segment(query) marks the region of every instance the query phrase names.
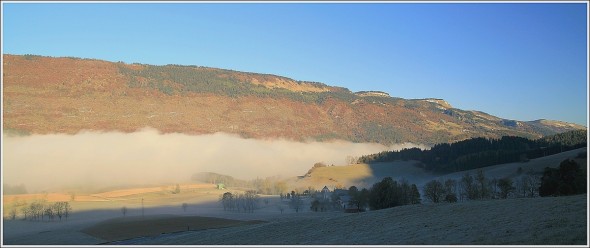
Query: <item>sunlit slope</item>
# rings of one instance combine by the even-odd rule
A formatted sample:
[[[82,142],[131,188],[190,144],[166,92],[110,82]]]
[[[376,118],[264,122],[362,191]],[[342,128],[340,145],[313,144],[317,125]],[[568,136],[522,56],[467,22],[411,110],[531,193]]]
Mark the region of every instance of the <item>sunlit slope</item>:
[[[97,193],[73,193],[61,192],[42,194],[27,194],[5,195],[3,197],[4,218],[7,218],[11,209],[15,208],[19,209],[18,215],[21,215],[20,211],[28,204],[37,201],[45,202],[50,204],[60,201],[65,201],[69,202],[74,212],[111,209],[119,210],[124,207],[135,210],[141,208],[143,199],[144,207],[152,207],[173,206],[179,208],[182,203],[193,204],[207,202],[216,202],[219,196],[224,191],[216,189],[216,186],[212,184],[181,184],[179,192],[175,192],[175,185],[163,185],[159,187],[136,188],[132,188],[108,191]]]
[[[417,162],[413,161],[397,161],[396,162],[369,164],[357,164],[342,166],[334,166],[314,168],[306,175],[291,179],[289,182],[296,188],[301,188],[312,187],[320,191],[324,186],[328,186],[331,190],[335,187],[343,187],[347,188],[353,185],[360,187],[369,188],[374,183],[385,177],[391,177],[400,180],[404,179],[411,183],[418,184],[434,176],[430,173],[416,166]]]
[[[148,126],[167,133],[206,134],[221,132],[237,134],[247,138],[283,138],[301,141],[338,139],[356,142],[372,142],[386,144],[409,142],[428,145],[456,141],[474,137],[487,137],[496,138],[509,135],[537,138],[546,135],[584,127],[578,125],[546,121],[529,122],[503,119],[482,112],[457,109],[442,99],[401,99],[382,93],[368,92],[354,93],[344,88],[312,82],[299,81],[279,76],[194,66],[169,65],[163,66],[117,63],[90,59],[3,55],[3,102],[4,130],[12,134],[78,133],[82,130],[132,132]]]
[[[460,180],[465,173],[469,173],[474,176],[479,169],[470,170],[447,174],[436,174],[423,170],[416,161],[398,161],[394,162],[369,164],[356,164],[344,166],[333,166],[314,168],[306,175],[290,179],[290,183],[296,188],[306,188],[310,186],[320,191],[325,185],[331,189],[338,185],[347,188],[353,185],[368,188],[378,181],[385,177],[391,177],[397,181],[406,180],[411,184],[415,184],[421,186],[433,179],[440,179],[445,180],[449,178]],[[526,162],[522,162],[502,164],[480,168],[489,179],[494,178],[513,177],[517,176],[518,168],[522,168],[523,173],[531,172],[537,174],[542,173],[545,167],[558,167],[561,162],[566,159],[574,159],[583,167],[587,164],[587,160],[576,158],[580,153],[585,153],[587,148],[581,148],[573,150],[535,159]]]

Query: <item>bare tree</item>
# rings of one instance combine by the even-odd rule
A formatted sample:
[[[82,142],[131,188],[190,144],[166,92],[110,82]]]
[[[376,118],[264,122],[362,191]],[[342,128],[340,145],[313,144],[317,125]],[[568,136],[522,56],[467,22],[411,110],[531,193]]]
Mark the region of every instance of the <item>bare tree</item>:
[[[249,190],[251,191],[247,191],[243,196],[244,200],[245,211],[248,212],[253,212],[257,207],[257,203],[258,205],[259,198],[255,191]]]
[[[510,193],[511,192],[515,189],[514,188],[512,185],[512,180],[509,178],[503,178],[498,181],[498,186],[500,189],[500,194],[501,198],[506,199]]]
[[[519,176],[521,177],[516,178],[515,185],[515,192],[516,197],[526,197],[527,191],[528,193],[528,185],[524,176]]]
[[[11,220],[15,220],[16,218],[17,213],[17,209],[18,208],[14,207],[9,211],[9,216]]]
[[[491,196],[493,199],[497,199],[498,197],[498,180],[497,178],[493,178],[489,183],[491,191]]]
[[[426,198],[435,203],[437,203],[444,199],[445,193],[446,193],[443,185],[440,181],[436,180],[431,180],[431,181],[427,183],[424,187],[424,194]]]
[[[303,202],[299,195],[295,195],[291,197],[291,201],[290,204],[293,209],[297,212],[302,208],[303,204]]]
[[[11,204],[11,208],[9,212],[9,218],[13,220],[15,220],[17,216],[18,210],[18,209],[21,204],[18,199],[19,198],[15,198],[14,202]]]
[[[67,220],[72,210],[72,208],[69,203],[70,202],[64,202],[63,207],[63,213],[66,219]]]
[[[357,164],[358,158],[354,157],[349,155],[350,156],[347,156],[345,160],[346,164],[350,165],[353,164]]]
[[[445,201],[450,202],[457,202],[457,196],[456,192],[457,190],[457,184],[456,180],[452,179],[447,179],[444,184],[445,197]]]
[[[245,194],[227,192],[220,196],[220,201],[225,210],[234,210],[248,212],[252,212],[258,207],[258,203],[260,199],[255,190],[251,190],[244,193]]]
[[[30,219],[33,220],[39,220],[39,219],[43,220],[45,205],[45,201],[33,201],[29,206],[29,211]]]
[[[53,209],[51,206],[48,206],[44,208],[44,215],[47,216],[47,220],[49,221],[53,219],[54,214]]]
[[[517,187],[520,193],[521,190],[523,194],[523,197],[535,197],[538,193],[538,189],[540,185],[540,176],[536,175],[531,172],[530,172],[525,175],[523,175],[519,181],[517,183]],[[519,185],[521,187],[519,188],[518,187]]]
[[[483,199],[488,197],[489,195],[489,190],[488,190],[485,176],[483,172],[483,170],[479,169],[477,172],[476,179],[479,184],[479,190],[480,196],[479,194],[480,199]]]
[[[467,199],[472,200],[477,199],[479,194],[473,178],[469,173],[465,173],[467,174],[464,174],[461,180],[461,186],[463,193],[463,194]]]
[[[285,209],[283,204],[278,204],[277,207],[280,211],[282,215],[282,213],[283,213]]]
[[[232,210],[234,207],[234,198],[233,194],[229,192],[225,192],[221,197],[221,199],[220,200],[225,211],[228,210]]]
[[[25,207],[21,209],[21,211],[23,214],[25,220],[28,220],[26,219],[30,218],[31,214],[30,208],[29,208],[25,206]]]
[[[537,175],[535,175],[531,172],[521,176],[516,181],[516,191],[519,197],[533,197],[538,193],[538,189],[540,185],[540,177]]]
[[[61,221],[64,214],[64,208],[65,202],[55,202],[52,207],[54,213],[60,220]]]

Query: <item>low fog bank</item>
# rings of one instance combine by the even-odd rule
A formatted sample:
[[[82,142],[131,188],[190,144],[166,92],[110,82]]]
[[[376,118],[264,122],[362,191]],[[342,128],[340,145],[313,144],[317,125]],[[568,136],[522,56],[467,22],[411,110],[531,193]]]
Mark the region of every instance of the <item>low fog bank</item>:
[[[365,144],[340,141],[328,142],[299,142],[284,140],[264,140],[246,139],[233,135],[222,133],[194,136],[182,134],[161,134],[156,129],[147,128],[134,133],[108,132],[110,133],[84,132],[74,135],[59,134],[3,137],[3,183],[10,185],[25,185],[29,193],[75,186],[79,188],[103,188],[115,185],[147,185],[188,182],[192,174],[206,171],[229,175],[241,179],[263,178],[270,176],[291,176],[302,175],[317,162],[339,165],[344,164],[347,156],[360,156],[388,150],[395,150],[416,146],[412,144],[404,144],[387,147],[380,144]]]

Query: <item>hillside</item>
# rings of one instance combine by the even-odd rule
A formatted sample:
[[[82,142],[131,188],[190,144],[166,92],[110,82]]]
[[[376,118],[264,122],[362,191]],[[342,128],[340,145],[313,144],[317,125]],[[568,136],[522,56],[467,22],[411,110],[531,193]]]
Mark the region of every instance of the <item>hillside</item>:
[[[413,148],[396,151],[384,151],[376,154],[366,155],[359,158],[357,162],[364,163],[386,162],[400,160],[414,160],[419,161],[422,166],[428,170],[440,173],[446,173],[472,169],[493,165],[512,162],[525,162],[530,159],[537,158],[583,147],[587,147],[587,130],[575,130],[547,136],[536,140],[532,140],[520,137],[505,136],[499,139],[472,138],[452,143],[444,143],[438,144],[428,149]]]
[[[395,180],[400,181],[406,179],[410,184],[415,183],[422,191],[422,186],[429,181],[433,179],[439,179],[443,180],[450,179],[460,180],[465,173],[475,175],[479,169],[481,169],[488,178],[518,177],[517,171],[519,167],[525,172],[531,172],[537,175],[541,175],[545,167],[557,168],[562,161],[566,159],[573,159],[581,165],[588,164],[586,159],[575,158],[581,153],[586,153],[587,149],[586,147],[538,158],[525,162],[504,163],[477,169],[466,170],[458,172],[439,174],[424,169],[418,166],[420,163],[416,161],[401,161],[385,162],[370,164],[356,164],[345,166],[333,166],[317,168],[312,169],[307,175],[291,179],[287,181],[288,185],[292,188],[300,188],[305,189],[310,186],[318,190],[327,185],[331,189],[337,186],[347,188],[354,185],[361,188],[369,188],[375,183],[386,177],[391,177]]]
[[[121,245],[125,244],[140,245],[156,244],[161,245],[336,245],[513,245],[582,245],[587,243],[587,229],[586,194],[566,197],[528,198],[501,200],[463,202],[454,204],[411,205],[357,214],[324,215],[316,213],[299,214],[306,217],[294,218],[253,225],[190,232],[181,232],[127,240],[108,244]]]
[[[471,137],[485,137],[496,138],[507,135],[535,138],[575,129],[586,129],[579,125],[547,120],[528,122],[502,119],[482,112],[456,109],[442,99],[404,99],[392,97],[383,92],[371,91],[354,93],[344,88],[329,86],[321,83],[300,81],[278,76],[195,66],[168,65],[158,66],[75,58],[58,58],[28,55],[4,55],[3,56],[3,128],[7,133],[16,134],[78,133],[82,130],[133,132],[149,125],[165,133],[207,134],[218,132],[235,133],[247,138],[283,138],[301,141],[338,139],[356,142],[373,142],[388,144],[408,142],[430,145],[467,139]]]

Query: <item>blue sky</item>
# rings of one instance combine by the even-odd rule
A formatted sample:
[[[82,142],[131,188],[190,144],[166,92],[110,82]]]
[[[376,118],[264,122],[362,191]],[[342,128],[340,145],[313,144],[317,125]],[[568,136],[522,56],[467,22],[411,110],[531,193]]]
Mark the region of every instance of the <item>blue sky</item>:
[[[68,56],[161,65],[166,64],[198,65],[245,71],[275,74],[299,80],[314,81],[348,88],[353,91],[380,90],[401,98],[443,98],[457,108],[483,111],[503,118],[522,120],[549,119],[573,122],[587,126],[587,5],[582,3],[421,3],[333,3],[329,4],[289,3],[262,4],[230,3],[214,4],[192,3],[113,3],[109,4],[71,3],[33,3],[21,4],[3,2],[3,54],[35,54],[49,56]]]

